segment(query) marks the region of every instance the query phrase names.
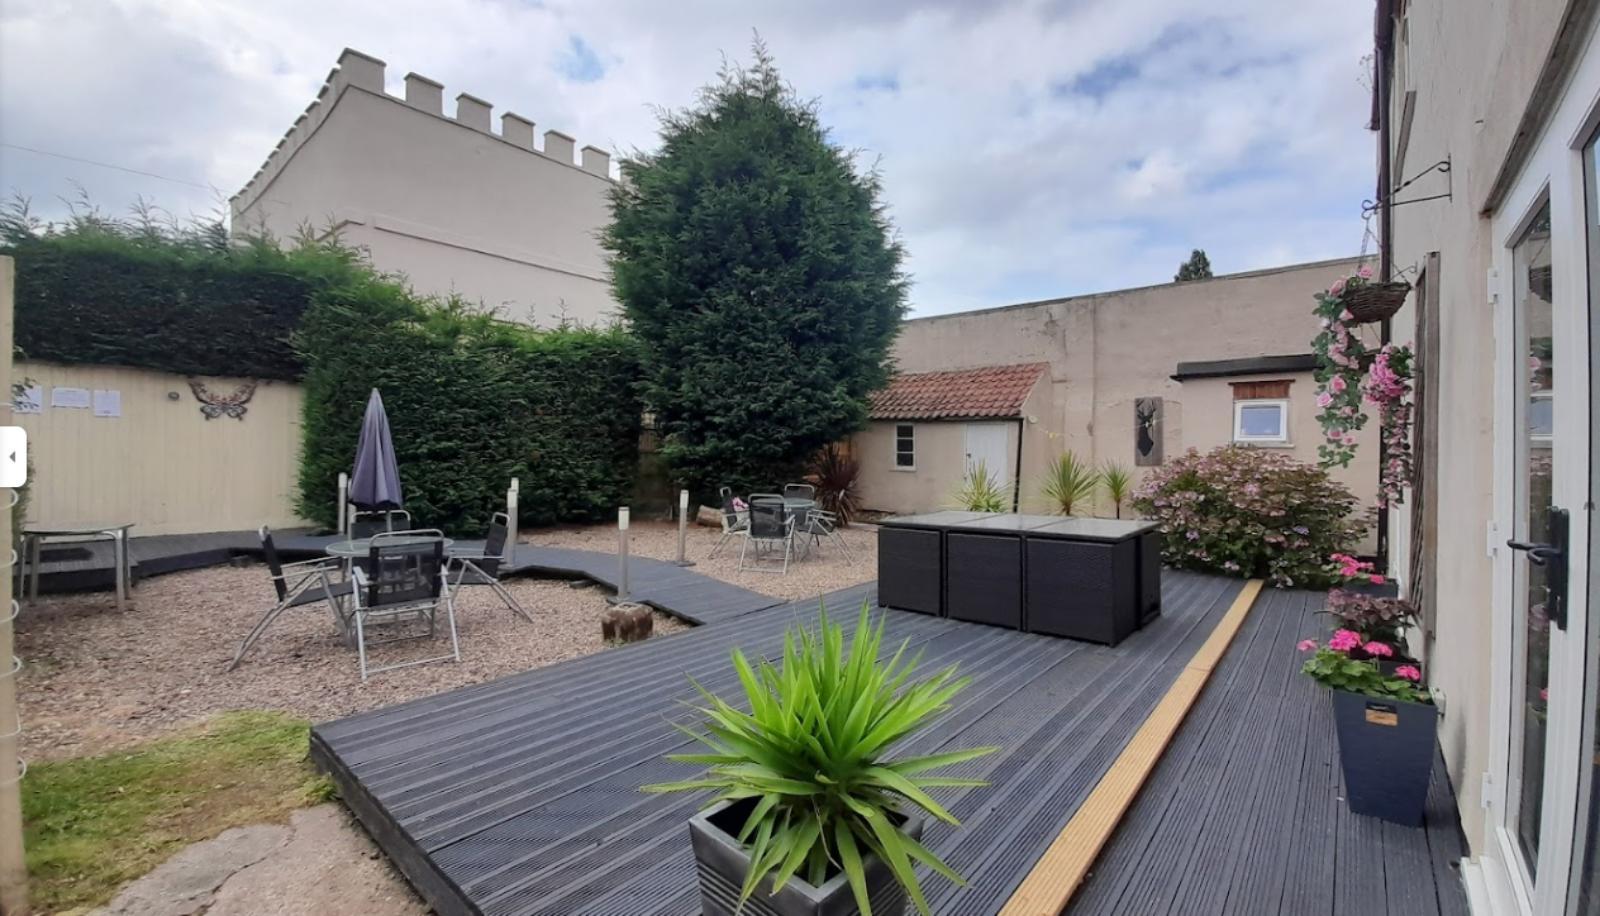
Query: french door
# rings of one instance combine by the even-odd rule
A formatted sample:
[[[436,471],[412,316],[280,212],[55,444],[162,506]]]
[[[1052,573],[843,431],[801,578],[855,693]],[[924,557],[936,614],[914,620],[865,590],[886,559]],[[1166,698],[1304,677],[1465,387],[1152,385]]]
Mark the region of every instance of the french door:
[[[1596,182],[1596,117],[1600,112],[1600,57],[1590,47],[1577,71],[1570,90],[1491,224],[1495,256],[1490,286],[1496,317],[1495,428],[1496,556],[1492,789],[1489,793],[1491,843],[1483,858],[1497,862],[1518,911],[1539,916],[1600,913],[1600,875],[1593,874],[1600,808],[1595,796],[1597,696],[1600,686],[1592,643],[1600,633],[1589,611],[1590,534],[1594,470],[1591,454],[1595,433],[1591,333],[1600,265],[1600,188]]]

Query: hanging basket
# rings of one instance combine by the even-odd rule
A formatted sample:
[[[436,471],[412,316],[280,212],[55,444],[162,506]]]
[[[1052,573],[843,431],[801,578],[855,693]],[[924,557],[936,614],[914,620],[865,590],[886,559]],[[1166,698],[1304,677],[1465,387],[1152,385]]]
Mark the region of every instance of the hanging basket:
[[[1380,322],[1393,317],[1403,305],[1411,287],[1407,281],[1391,281],[1387,282],[1370,282],[1345,291],[1340,304],[1351,314],[1353,323],[1364,324]]]

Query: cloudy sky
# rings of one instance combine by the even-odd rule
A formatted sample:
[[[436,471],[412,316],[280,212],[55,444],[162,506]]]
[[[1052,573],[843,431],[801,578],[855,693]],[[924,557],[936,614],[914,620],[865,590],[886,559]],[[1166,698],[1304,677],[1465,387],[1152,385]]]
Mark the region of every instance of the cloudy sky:
[[[881,168],[890,211],[908,249],[914,313],[929,314],[1167,281],[1192,247],[1204,247],[1218,274],[1349,254],[1361,247],[1360,201],[1371,195],[1373,150],[1362,61],[1370,46],[1371,8],[1342,0],[1059,0],[1052,2],[609,0],[0,0],[0,190],[25,194],[43,216],[57,215],[79,185],[104,210],[122,210],[139,195],[180,215],[213,212],[241,186],[316,92],[343,46],[386,60],[391,93],[410,70],[445,83],[447,98],[462,90],[606,149],[651,148],[656,142],[654,106],[686,106],[724,58],[747,59],[751,30],[759,30],[784,73],[802,95],[817,98],[834,139]]]

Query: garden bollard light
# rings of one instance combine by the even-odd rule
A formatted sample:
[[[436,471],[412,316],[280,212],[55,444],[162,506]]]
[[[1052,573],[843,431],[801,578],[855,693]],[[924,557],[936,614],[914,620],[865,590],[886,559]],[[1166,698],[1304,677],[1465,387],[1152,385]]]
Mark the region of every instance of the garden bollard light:
[[[619,507],[618,515],[619,546],[618,550],[619,572],[616,594],[610,599],[611,603],[621,603],[630,601],[628,560],[629,556],[629,530],[630,512],[629,507]]]
[[[695,565],[693,561],[686,560],[686,540],[687,522],[689,507],[689,493],[688,489],[681,489],[680,493],[678,514],[679,524],[676,566],[686,567]]]

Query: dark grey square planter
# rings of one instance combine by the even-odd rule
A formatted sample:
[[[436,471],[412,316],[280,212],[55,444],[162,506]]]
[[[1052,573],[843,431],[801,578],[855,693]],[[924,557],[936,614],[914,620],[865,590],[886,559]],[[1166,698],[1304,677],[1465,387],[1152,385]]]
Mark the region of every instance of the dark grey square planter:
[[[695,854],[704,916],[770,916],[850,916],[859,912],[846,875],[838,873],[817,888],[796,877],[772,894],[769,880],[762,883],[740,909],[737,901],[751,862],[745,847],[734,839],[754,804],[749,800],[720,803],[695,815],[689,822],[692,846]],[[875,856],[864,859],[869,898],[874,916],[900,916],[906,911],[907,897],[888,866]],[[924,820],[913,817],[902,819],[901,830],[920,841]]]
[[[1435,752],[1438,711],[1434,705],[1370,697],[1337,689],[1333,693],[1333,705],[1348,806],[1352,812],[1412,827],[1422,825]]]

